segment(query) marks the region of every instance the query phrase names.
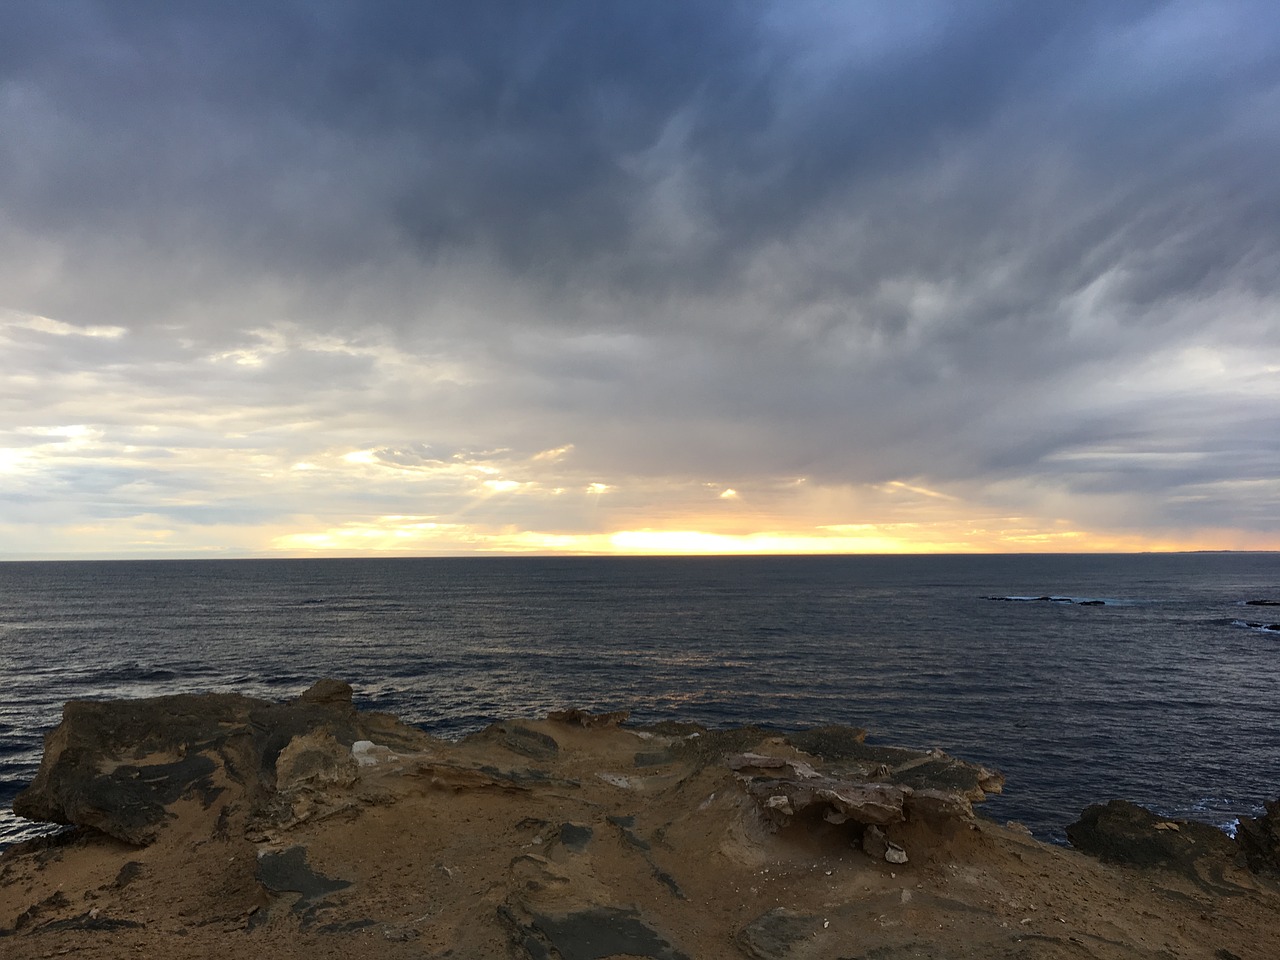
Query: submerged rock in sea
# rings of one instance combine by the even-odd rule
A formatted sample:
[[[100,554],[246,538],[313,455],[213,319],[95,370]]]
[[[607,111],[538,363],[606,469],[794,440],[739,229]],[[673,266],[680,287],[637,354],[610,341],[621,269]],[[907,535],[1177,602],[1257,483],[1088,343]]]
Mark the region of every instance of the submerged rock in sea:
[[[989,595],[982,599],[1009,602],[1042,602],[1062,604],[1073,604],[1081,606],[1107,606],[1106,601],[1099,599],[1083,599],[1071,597],[1046,595],[1038,596],[1015,596]]]

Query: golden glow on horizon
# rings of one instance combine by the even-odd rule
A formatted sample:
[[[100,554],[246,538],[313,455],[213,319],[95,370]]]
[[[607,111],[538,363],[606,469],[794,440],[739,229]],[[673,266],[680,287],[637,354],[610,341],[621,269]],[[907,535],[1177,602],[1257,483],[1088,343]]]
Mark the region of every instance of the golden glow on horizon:
[[[1012,526],[1002,529],[977,528],[962,522],[838,525],[788,532],[719,533],[696,529],[636,529],[602,533],[560,533],[443,522],[423,517],[387,516],[313,532],[286,533],[275,537],[270,544],[272,551],[298,555],[344,555],[368,553],[444,554],[463,553],[522,553],[592,555],[759,555],[1074,552],[1161,552],[1207,549],[1197,544],[1135,536],[1096,535],[1085,531]]]
[[[279,556],[312,557],[495,555],[686,555],[1012,553],[1122,553],[1209,550],[1276,550],[1263,534],[1245,537],[1233,529],[1198,530],[1186,539],[1105,534],[1060,528],[1044,529],[1024,520],[978,527],[966,523],[860,524],[799,530],[748,533],[714,532],[688,525],[680,529],[636,528],[596,533],[543,531],[458,522],[426,516],[389,515],[339,523],[301,520],[291,526],[258,527],[188,523],[152,514],[47,528],[40,550],[18,554],[10,550],[5,559],[34,559],[45,556],[112,559],[135,556]],[[0,524],[0,544],[15,544],[24,531],[13,524]]]

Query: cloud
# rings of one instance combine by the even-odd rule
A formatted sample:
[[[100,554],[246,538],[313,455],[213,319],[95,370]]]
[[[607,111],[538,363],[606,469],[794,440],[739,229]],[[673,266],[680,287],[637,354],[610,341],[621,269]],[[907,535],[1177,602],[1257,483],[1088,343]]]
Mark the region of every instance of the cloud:
[[[212,531],[241,552],[391,515],[550,538],[653,529],[750,537],[866,522],[899,524],[906,492],[937,502],[928,519],[1020,517],[1047,537],[1061,520],[1101,542],[1274,544],[1280,521],[1271,478],[1280,474],[1273,409],[1280,380],[1280,72],[1273,55],[1280,15],[1264,3],[842,5],[796,2],[363,5],[354,3],[10,5],[0,19],[0,209],[1,476],[23,506],[10,524],[156,516],[188,526],[165,541],[202,549]],[[80,447],[56,432],[82,424],[94,442]]]

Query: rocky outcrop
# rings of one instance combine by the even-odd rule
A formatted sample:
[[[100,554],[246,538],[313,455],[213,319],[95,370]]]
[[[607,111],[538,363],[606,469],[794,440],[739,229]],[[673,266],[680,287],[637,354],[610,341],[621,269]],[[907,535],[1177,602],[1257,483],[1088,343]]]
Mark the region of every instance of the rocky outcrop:
[[[1240,846],[1224,833],[1209,825],[1193,821],[1165,819],[1140,806],[1124,800],[1112,800],[1107,803],[1088,807],[1077,821],[1066,828],[1068,839],[1075,848],[1109,863],[1140,868],[1157,868],[1178,873],[1201,886],[1222,893],[1227,893],[1236,885],[1226,876],[1240,858]]]
[[[1133,836],[1106,841],[1119,862],[1150,862],[1155,871],[1116,896],[1117,869],[978,818],[972,805],[1002,788],[1001,775],[939,752],[867,745],[864,731],[836,726],[789,732],[747,727],[718,731],[680,722],[631,728],[620,715],[565,710],[546,720],[505,720],[457,743],[438,740],[388,717],[354,711],[347,685],[327,680],[286,704],[222,694],[67,707],[19,811],[88,827],[12,849],[0,856],[0,956],[13,960],[75,953],[110,960],[139,956],[474,958],[594,960],[625,956],[663,960],[828,960],[913,957],[1131,957],[1280,955],[1280,890],[1200,868],[1214,848],[1190,826],[1134,816]],[[1146,856],[1151,832],[1194,840],[1195,857],[1178,846]],[[1271,850],[1276,810],[1253,831],[1259,851]],[[1171,901],[1180,916],[1222,916],[1220,924],[1168,922]],[[1186,855],[1194,871],[1168,870]]]
[[[848,825],[853,843],[875,858],[901,865],[909,860],[905,847],[891,836],[899,824],[924,823],[939,832],[976,824],[972,804],[1002,790],[1005,779],[996,772],[952,758],[939,751],[912,751],[899,748],[866,746],[861,735],[841,742],[828,731],[825,738],[836,745],[835,759],[799,753],[789,756],[784,748],[797,749],[787,736],[765,741],[776,749],[766,753],[748,752],[729,757],[727,761],[767,820],[783,828],[796,818],[819,818],[830,825]],[[794,738],[816,747],[812,733]]]
[[[41,765],[34,780],[14,801],[14,812],[31,820],[90,827],[129,844],[144,845],[153,841],[164,822],[175,818],[174,805],[192,798],[207,810],[231,788],[255,813],[277,819],[308,793],[356,782],[351,745],[361,739],[416,743],[423,735],[388,716],[356,713],[349,684],[323,679],[292,702],[278,703],[231,694],[181,695],[129,701],[72,701],[65,705],[61,724],[46,737]]]
[[[1237,831],[1237,841],[1250,868],[1259,873],[1280,877],[1280,799],[1265,804],[1265,814],[1256,818],[1242,818]]]

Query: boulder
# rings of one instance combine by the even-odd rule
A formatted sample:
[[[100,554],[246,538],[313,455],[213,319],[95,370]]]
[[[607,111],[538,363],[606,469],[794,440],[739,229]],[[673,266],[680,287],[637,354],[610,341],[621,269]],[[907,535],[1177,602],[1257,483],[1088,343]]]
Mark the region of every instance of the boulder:
[[[1250,869],[1255,872],[1280,876],[1280,799],[1265,804],[1265,814],[1256,818],[1242,818],[1237,831],[1237,842]]]
[[[1237,852],[1236,844],[1225,834],[1209,825],[1193,821],[1167,820],[1134,803],[1119,799],[1088,807],[1077,821],[1065,829],[1072,846],[1105,862],[1137,867],[1162,867],[1197,878],[1199,861],[1213,860],[1221,864],[1230,861]]]

